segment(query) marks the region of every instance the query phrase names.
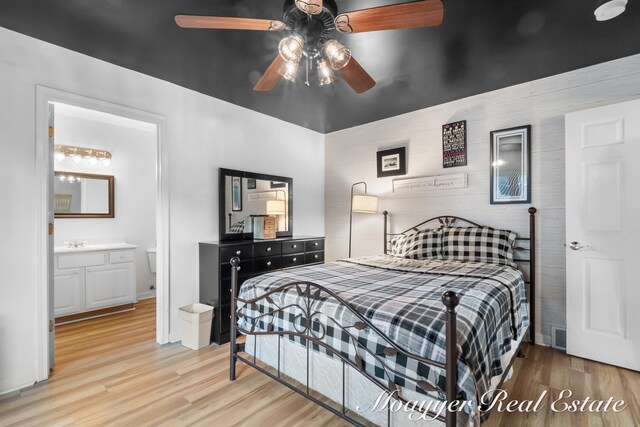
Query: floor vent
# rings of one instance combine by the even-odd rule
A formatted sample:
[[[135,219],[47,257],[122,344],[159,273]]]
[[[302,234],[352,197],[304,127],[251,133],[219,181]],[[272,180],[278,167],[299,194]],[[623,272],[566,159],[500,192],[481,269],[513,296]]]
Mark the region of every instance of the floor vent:
[[[551,346],[553,348],[558,349],[566,351],[566,329],[556,326],[551,326],[551,341],[552,339]]]

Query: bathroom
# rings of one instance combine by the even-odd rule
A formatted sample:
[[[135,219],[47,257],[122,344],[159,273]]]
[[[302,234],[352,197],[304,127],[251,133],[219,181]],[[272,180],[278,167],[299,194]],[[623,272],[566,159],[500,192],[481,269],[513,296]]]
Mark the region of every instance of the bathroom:
[[[154,307],[147,310],[151,331],[155,325],[156,264],[157,130],[156,125],[114,115],[60,103],[51,103],[50,108],[50,138],[54,147],[54,167],[52,203],[54,212],[53,297],[56,333],[56,362],[64,359],[66,341],[59,338],[59,332],[73,323],[73,329],[95,327],[96,322],[109,322],[128,312],[132,312],[141,307]]]

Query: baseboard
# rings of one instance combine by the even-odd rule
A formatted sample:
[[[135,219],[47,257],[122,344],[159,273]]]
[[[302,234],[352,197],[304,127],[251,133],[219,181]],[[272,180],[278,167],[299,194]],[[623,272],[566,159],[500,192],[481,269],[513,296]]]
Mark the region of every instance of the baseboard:
[[[154,298],[156,297],[156,292],[154,291],[147,291],[149,292],[140,293],[136,296],[138,300]]]
[[[0,396],[28,387],[33,386],[36,382],[37,375],[35,371],[17,377],[0,380]]]
[[[172,343],[178,342],[181,341],[181,332],[179,331],[173,331],[169,333],[169,342]]]
[[[551,341],[550,336],[535,333],[535,337],[536,345],[547,347],[549,347]]]

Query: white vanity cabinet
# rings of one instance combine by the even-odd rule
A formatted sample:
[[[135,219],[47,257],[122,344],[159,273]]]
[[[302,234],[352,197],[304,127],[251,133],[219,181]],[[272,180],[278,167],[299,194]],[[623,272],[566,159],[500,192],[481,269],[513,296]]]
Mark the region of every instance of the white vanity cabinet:
[[[116,250],[95,250],[85,249],[74,251],[67,251],[55,254],[54,281],[54,297],[55,317],[63,316],[134,303],[136,298],[135,265],[135,247]]]

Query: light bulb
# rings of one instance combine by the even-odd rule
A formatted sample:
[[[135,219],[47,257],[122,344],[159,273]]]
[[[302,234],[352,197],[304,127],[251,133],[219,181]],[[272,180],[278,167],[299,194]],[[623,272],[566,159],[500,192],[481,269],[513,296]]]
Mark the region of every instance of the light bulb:
[[[78,154],[74,154],[73,156],[72,154],[72,160],[76,163],[80,163],[82,161],[82,157]]]
[[[109,158],[106,158],[102,159],[102,161],[103,165],[108,167],[111,163],[111,159]]]
[[[351,52],[345,47],[337,41],[333,39],[326,41],[324,48],[324,53],[329,63],[330,67],[334,70],[339,70],[343,68],[347,65],[351,58]]]
[[[284,78],[290,81],[295,82],[295,79],[299,63],[297,62],[286,62],[283,67],[279,70],[279,74]]]
[[[320,86],[323,86],[332,83],[335,79],[333,71],[329,66],[325,59],[317,60],[317,70],[319,78],[319,82]]]
[[[88,158],[88,163],[92,166],[94,166],[98,163],[98,159],[96,157],[92,156],[91,156],[89,157]]]
[[[56,151],[54,155],[54,159],[59,162],[63,161],[65,158],[66,157],[64,152],[58,151]]]
[[[282,58],[287,62],[298,62],[302,55],[303,51],[304,39],[299,35],[295,34],[282,39],[279,44],[279,52]]]
[[[70,176],[67,177],[68,182],[72,183],[73,181],[74,183],[75,177],[71,176]]]
[[[66,177],[67,176],[62,175],[60,177],[59,175],[59,180],[61,181],[65,181]]]

